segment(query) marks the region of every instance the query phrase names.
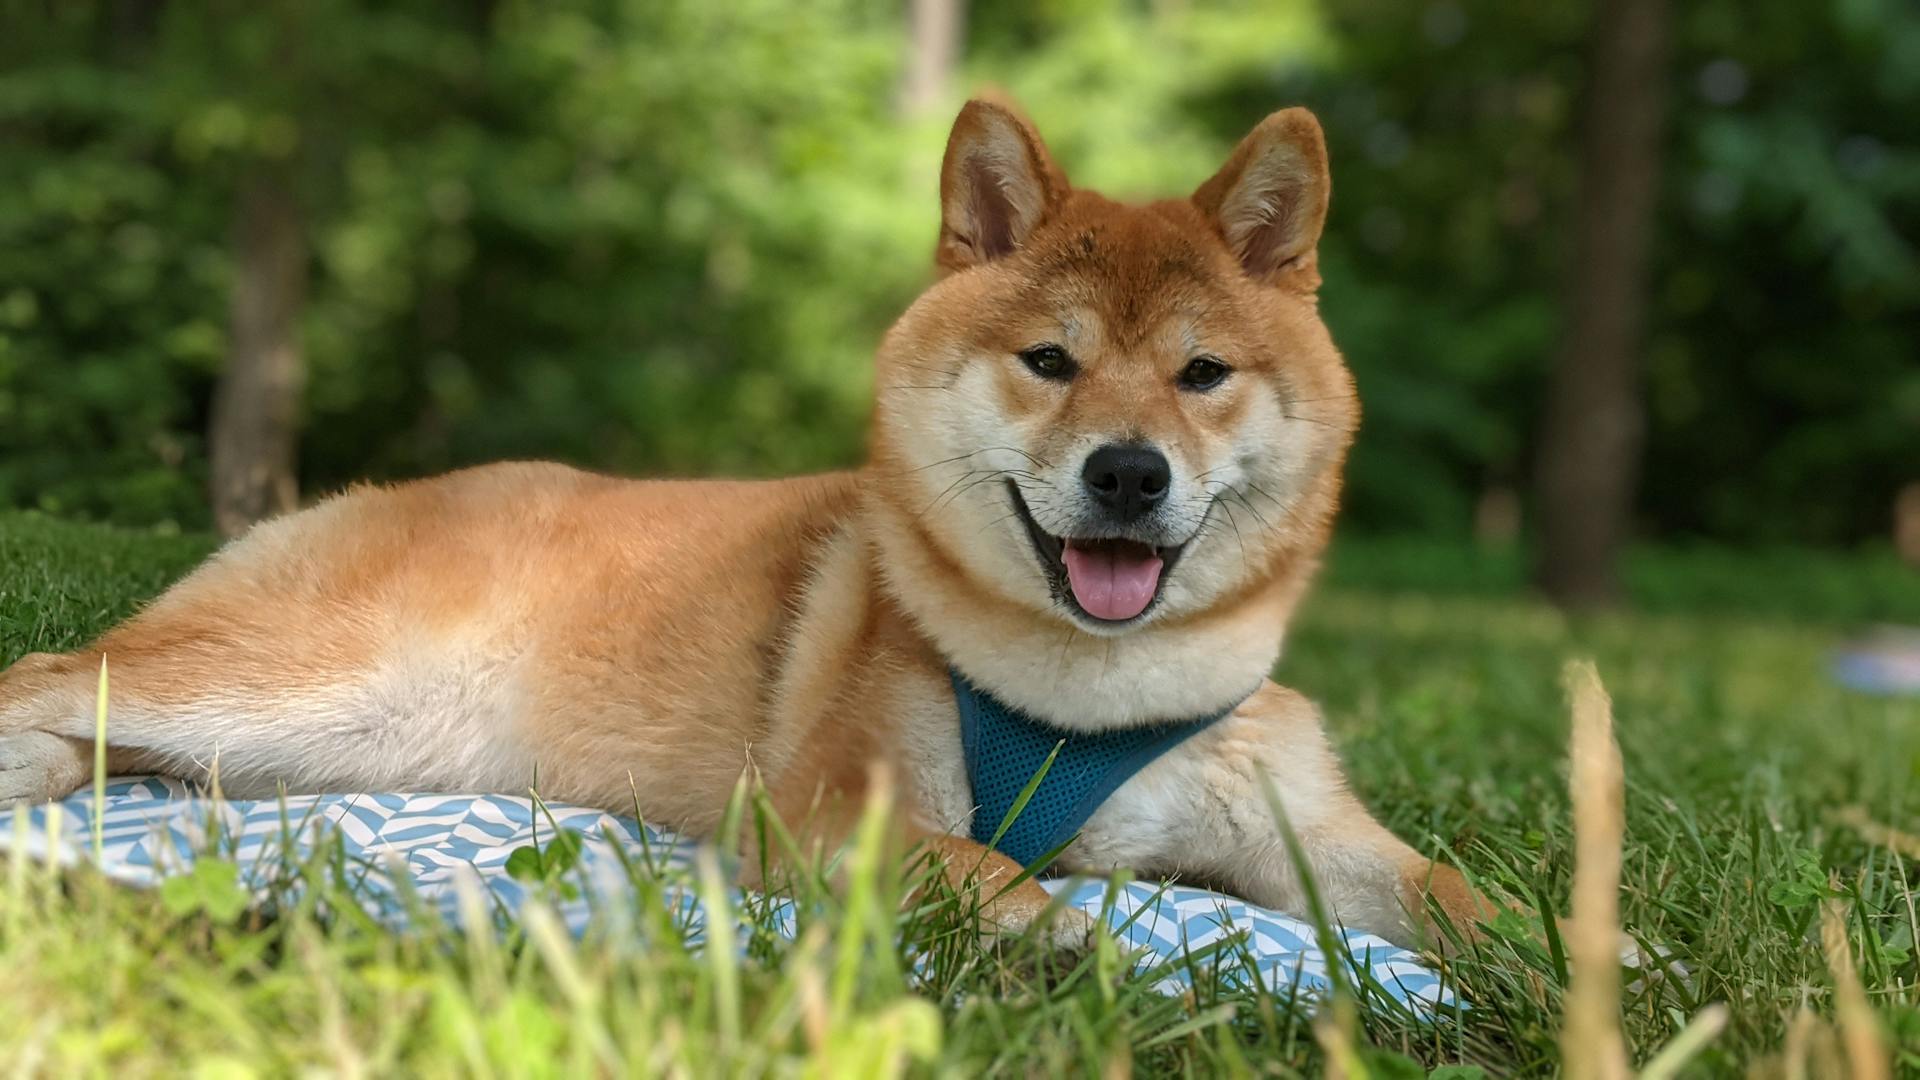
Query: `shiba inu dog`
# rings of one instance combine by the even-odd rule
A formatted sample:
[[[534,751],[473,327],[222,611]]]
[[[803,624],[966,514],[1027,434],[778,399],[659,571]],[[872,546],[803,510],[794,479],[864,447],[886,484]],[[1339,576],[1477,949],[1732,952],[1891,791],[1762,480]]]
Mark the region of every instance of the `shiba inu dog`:
[[[857,471],[768,482],[629,481],[547,464],[500,464],[394,486],[359,487],[255,528],[89,648],[27,656],[0,677],[0,800],[60,798],[89,778],[95,677],[104,656],[113,676],[108,741],[113,769],[218,779],[230,794],[370,790],[524,791],[536,772],[544,796],[628,811],[696,835],[712,835],[743,768],[754,768],[783,814],[858,803],[876,775],[894,777],[901,831],[949,860],[1009,879],[1016,866],[967,836],[975,806],[956,717],[957,676],[1064,736],[1225,715],[1136,771],[1093,811],[1059,861],[1066,869],[1188,875],[1271,907],[1301,912],[1304,892],[1265,793],[1269,776],[1326,899],[1343,922],[1407,944],[1425,937],[1428,896],[1463,930],[1488,911],[1455,870],[1435,865],[1376,823],[1346,786],[1315,706],[1267,678],[1327,541],[1358,409],[1351,380],[1317,310],[1316,246],[1330,199],[1328,164],[1319,123],[1301,108],[1268,116],[1191,197],[1127,206],[1070,185],[1031,126],[1009,106],[974,100],[958,115],[943,163],[937,278],[879,345],[870,461]],[[1047,894],[1031,881],[1000,893],[985,910],[996,928],[1022,930],[1046,907]]]

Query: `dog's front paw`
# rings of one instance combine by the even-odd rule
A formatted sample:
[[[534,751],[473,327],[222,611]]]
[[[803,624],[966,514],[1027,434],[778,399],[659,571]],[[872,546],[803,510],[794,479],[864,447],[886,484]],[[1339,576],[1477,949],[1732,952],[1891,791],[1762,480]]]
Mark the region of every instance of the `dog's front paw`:
[[[990,952],[1026,979],[1036,980],[1043,985],[1056,985],[1081,967],[1095,950],[1100,924],[1095,917],[1076,907],[1067,906],[1025,912],[1022,917],[1009,920],[1003,918],[1000,927],[982,936]]]
[[[1044,941],[1055,950],[1076,953],[1084,952],[1092,947],[1101,925],[1095,916],[1077,907],[1067,906],[1054,911],[1040,931]]]
[[[982,909],[982,936],[997,941],[1029,936],[1054,950],[1078,953],[1090,948],[1100,923],[1094,916],[1077,907],[1052,905],[1049,895],[1035,885],[1031,890],[1017,890],[1015,895],[999,897]]]
[[[83,752],[77,743],[59,736],[37,731],[0,737],[0,807],[23,801],[38,803],[61,799],[77,790],[86,781],[88,765]]]

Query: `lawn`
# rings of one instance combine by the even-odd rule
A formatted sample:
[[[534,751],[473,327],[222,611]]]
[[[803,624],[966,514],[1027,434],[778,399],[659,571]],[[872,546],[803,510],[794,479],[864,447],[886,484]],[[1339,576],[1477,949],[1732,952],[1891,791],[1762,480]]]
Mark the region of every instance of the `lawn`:
[[[1840,690],[1826,676],[1827,655],[1859,618],[1920,615],[1913,573],[1886,560],[1640,552],[1630,576],[1646,613],[1571,621],[1510,589],[1515,562],[1435,547],[1342,541],[1334,572],[1297,627],[1277,677],[1323,702],[1358,791],[1397,832],[1527,906],[1565,912],[1572,861],[1562,663],[1592,656],[1612,693],[1627,781],[1622,920],[1633,934],[1673,950],[1692,978],[1657,980],[1625,1000],[1625,1031],[1639,1061],[1658,1050],[1709,1002],[1728,1006],[1728,1026],[1688,1068],[1733,1076],[1792,1047],[1816,1063],[1834,1055],[1832,979],[1819,943],[1822,901],[1845,901],[1854,963],[1903,1069],[1920,1068],[1915,917],[1905,862],[1854,830],[1859,815],[1907,829],[1920,820],[1920,699],[1875,699]],[[1170,999],[1121,974],[1111,948],[1078,961],[1041,962],[1021,947],[986,951],[957,934],[959,904],[928,901],[898,921],[899,872],[857,860],[840,884],[795,883],[822,912],[795,946],[756,937],[738,964],[734,952],[685,950],[666,930],[645,949],[569,944],[537,912],[494,939],[430,931],[396,936],[325,902],[352,885],[322,864],[306,867],[308,890],[276,911],[226,919],[74,872],[62,877],[14,863],[0,877],[0,1057],[28,1072],[282,1074],[316,1068],[351,1073],[870,1073],[898,1066],[935,1074],[1172,1072],[1319,1075],[1324,1066],[1312,1015],[1278,997],[1203,980],[1192,995]],[[1555,1073],[1565,968],[1537,936],[1518,926],[1446,968],[1471,1009],[1431,1024],[1369,1000],[1342,1011],[1375,1076],[1420,1076],[1446,1065],[1480,1065],[1488,1076]],[[0,659],[77,644],[152,595],[208,549],[205,540],[67,525],[0,515]]]

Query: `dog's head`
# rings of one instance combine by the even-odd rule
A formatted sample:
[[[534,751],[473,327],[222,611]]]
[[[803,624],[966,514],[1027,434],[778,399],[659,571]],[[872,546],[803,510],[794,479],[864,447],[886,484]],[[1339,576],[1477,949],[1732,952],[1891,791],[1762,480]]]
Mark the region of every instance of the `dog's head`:
[[[1126,641],[1244,609],[1271,623],[1270,666],[1285,615],[1327,537],[1344,454],[1359,416],[1351,380],[1318,314],[1316,247],[1328,205],[1327,159],[1320,127],[1309,112],[1294,108],[1268,116],[1190,198],[1127,206],[1070,186],[1032,127],[1007,106],[976,100],[960,112],[941,172],[940,280],[918,299],[887,337],[878,355],[874,462],[884,519],[883,560],[892,592],[941,638],[941,623],[996,609],[998,634],[1022,620],[1066,635]]]

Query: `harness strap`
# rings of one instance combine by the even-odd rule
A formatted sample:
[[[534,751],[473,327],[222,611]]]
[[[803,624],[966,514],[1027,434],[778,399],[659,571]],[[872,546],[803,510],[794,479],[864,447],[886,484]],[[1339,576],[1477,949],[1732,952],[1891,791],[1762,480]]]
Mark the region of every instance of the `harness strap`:
[[[1154,760],[1231,713],[1233,708],[1200,719],[1094,733],[1064,731],[1031,717],[974,686],[956,670],[949,669],[960,716],[962,738],[975,808],[971,828],[972,839],[989,846],[1020,795],[1058,745],[1059,754],[1024,808],[994,846],[1026,868],[1066,843],[1124,782]]]

